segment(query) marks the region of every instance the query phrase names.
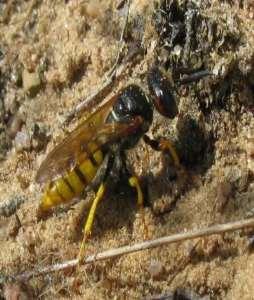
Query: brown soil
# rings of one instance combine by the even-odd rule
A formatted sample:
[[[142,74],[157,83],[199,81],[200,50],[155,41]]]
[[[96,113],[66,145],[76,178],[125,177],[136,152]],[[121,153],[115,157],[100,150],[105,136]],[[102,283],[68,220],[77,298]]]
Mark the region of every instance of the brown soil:
[[[46,155],[77,123],[73,122],[66,129],[62,125],[67,112],[97,89],[104,80],[104,76],[114,63],[119,47],[119,37],[123,27],[125,10],[117,5],[122,1],[110,0],[41,1],[35,0],[24,1],[14,0],[0,2],[0,204],[13,203],[21,198],[25,200],[16,211],[16,215],[1,210],[0,225],[0,272],[3,297],[59,299],[67,298],[84,299],[151,299],[155,295],[172,293],[177,290],[191,291],[207,299],[254,299],[253,276],[254,259],[250,243],[251,231],[229,233],[153,249],[81,267],[76,273],[72,271],[55,273],[32,279],[22,285],[4,277],[77,257],[82,238],[81,229],[82,205],[94,196],[90,192],[84,199],[67,210],[59,210],[44,220],[38,221],[36,216],[42,190],[35,182],[36,171]],[[99,208],[91,240],[87,246],[87,254],[183,231],[201,228],[214,224],[246,218],[253,213],[254,201],[254,117],[254,7],[251,0],[245,0],[238,4],[228,1],[195,1],[195,5],[189,1],[172,1],[171,11],[175,13],[170,20],[176,28],[179,21],[183,26],[184,35],[173,38],[165,16],[171,12],[157,1],[133,0],[130,9],[130,17],[125,36],[125,45],[130,51],[137,46],[144,50],[126,70],[120,81],[115,82],[112,93],[130,83],[140,84],[147,93],[146,78],[147,71],[156,60],[167,69],[171,68],[177,92],[179,115],[172,121],[155,114],[153,123],[148,134],[152,137],[164,136],[173,139],[184,168],[184,174],[176,176],[171,161],[161,161],[161,154],[150,149],[141,141],[129,154],[129,161],[134,171],[148,183],[145,213],[146,234],[142,218],[136,207],[134,197],[123,193],[110,195]],[[215,74],[190,85],[177,85],[178,75],[177,68],[183,66],[194,69],[209,69]],[[196,27],[190,29],[187,20],[194,10]],[[33,74],[32,80],[26,77],[26,72]]]

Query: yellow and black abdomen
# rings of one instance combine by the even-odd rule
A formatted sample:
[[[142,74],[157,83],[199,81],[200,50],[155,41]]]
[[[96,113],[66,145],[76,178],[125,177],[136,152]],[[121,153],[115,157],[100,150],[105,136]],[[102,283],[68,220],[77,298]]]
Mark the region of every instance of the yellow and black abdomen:
[[[99,168],[103,161],[103,153],[101,150],[97,150],[94,152],[89,150],[89,155],[84,152],[85,159],[78,165],[73,169],[65,175],[54,181],[49,184],[41,200],[39,208],[39,213],[42,214],[48,211],[52,208],[60,204],[67,202],[80,195],[86,186],[90,184],[94,178]],[[94,145],[89,145],[90,150],[94,149]]]

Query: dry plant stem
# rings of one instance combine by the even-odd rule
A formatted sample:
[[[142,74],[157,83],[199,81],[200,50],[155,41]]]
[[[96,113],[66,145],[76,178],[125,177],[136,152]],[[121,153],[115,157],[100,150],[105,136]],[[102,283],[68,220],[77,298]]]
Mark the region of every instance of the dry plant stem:
[[[221,224],[216,225],[203,229],[192,231],[185,232],[164,237],[135,244],[130,246],[125,246],[118,248],[112,249],[96,254],[88,256],[83,263],[86,264],[93,263],[97,261],[103,260],[120,256],[135,252],[149,249],[172,243],[203,237],[215,234],[218,234],[241,229],[249,227],[254,227],[254,217],[249,219],[243,220]],[[16,280],[24,281],[37,276],[67,269],[73,267],[77,266],[78,262],[78,258],[73,260],[65,261],[65,262],[44,267],[34,271],[28,272],[23,273],[16,276]]]
[[[130,4],[131,0],[127,0],[127,11],[125,19],[123,28],[121,32],[120,39],[119,41],[120,45],[118,49],[117,56],[116,60],[114,64],[107,74],[106,77],[107,78],[98,89],[89,96],[75,107],[67,116],[65,123],[68,124],[72,119],[90,106],[92,101],[95,100],[92,105],[97,105],[100,101],[102,98],[106,96],[109,90],[115,79],[121,76],[125,70],[126,66],[125,67],[121,66],[117,68],[117,67],[120,63],[121,59],[121,55],[123,50],[123,45],[124,33],[125,33],[128,22]],[[127,59],[131,59],[133,55]]]
[[[110,71],[108,72],[107,77],[111,77],[114,78],[116,69],[119,64],[121,60],[121,56],[123,49],[123,45],[124,35],[127,27],[129,15],[130,4],[131,0],[128,0],[127,3],[127,10],[125,19],[123,29],[122,29],[119,41],[119,46],[117,56],[115,63],[112,67]]]

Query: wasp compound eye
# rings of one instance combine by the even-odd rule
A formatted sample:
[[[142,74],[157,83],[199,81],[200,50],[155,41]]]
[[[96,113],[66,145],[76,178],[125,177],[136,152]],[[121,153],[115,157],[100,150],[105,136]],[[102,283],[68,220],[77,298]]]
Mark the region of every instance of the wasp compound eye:
[[[178,114],[178,110],[174,96],[172,92],[172,88],[169,80],[166,76],[166,75],[161,72],[158,67],[154,66],[149,72],[147,78],[148,85],[154,105],[157,111],[162,115],[169,118],[173,118]]]

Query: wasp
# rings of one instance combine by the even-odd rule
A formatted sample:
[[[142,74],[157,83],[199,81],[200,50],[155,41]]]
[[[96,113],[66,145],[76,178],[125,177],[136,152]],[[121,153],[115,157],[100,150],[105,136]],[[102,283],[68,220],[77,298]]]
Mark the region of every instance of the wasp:
[[[112,97],[88,116],[84,121],[50,152],[39,168],[36,177],[36,182],[47,185],[39,206],[39,213],[44,214],[59,204],[65,203],[81,195],[84,189],[94,182],[100,172],[100,181],[83,230],[84,235],[79,254],[79,261],[83,258],[85,244],[91,233],[97,207],[112,183],[124,178],[127,182],[136,192],[138,206],[143,207],[144,198],[141,186],[138,178],[130,173],[126,165],[126,150],[134,147],[141,138],[155,150],[170,153],[176,166],[180,165],[178,156],[171,142],[163,137],[158,140],[152,139],[146,134],[152,123],[154,109],[167,118],[172,119],[177,115],[178,109],[169,79],[163,71],[157,66],[153,66],[148,72],[147,81],[150,93],[149,98],[140,86],[132,84],[124,88],[116,95]]]

